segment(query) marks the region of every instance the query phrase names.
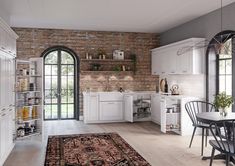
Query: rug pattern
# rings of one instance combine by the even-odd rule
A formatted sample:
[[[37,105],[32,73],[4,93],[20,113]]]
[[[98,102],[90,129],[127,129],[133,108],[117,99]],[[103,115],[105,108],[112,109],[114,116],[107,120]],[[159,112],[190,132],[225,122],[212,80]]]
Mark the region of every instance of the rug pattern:
[[[150,166],[150,164],[140,155],[123,139],[116,133],[102,133],[98,134],[82,134],[78,135],[56,136],[49,136],[45,161],[45,166]]]

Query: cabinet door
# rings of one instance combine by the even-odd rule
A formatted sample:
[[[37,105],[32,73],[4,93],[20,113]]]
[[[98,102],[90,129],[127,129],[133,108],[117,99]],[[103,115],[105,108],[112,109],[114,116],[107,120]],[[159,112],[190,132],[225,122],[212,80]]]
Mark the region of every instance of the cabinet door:
[[[100,120],[109,121],[116,121],[123,120],[123,106],[122,102],[100,102],[100,111],[99,109],[100,115]]]
[[[151,96],[151,115],[152,121],[160,125],[161,123],[161,112],[160,99],[160,95],[155,95],[157,94]]]
[[[133,96],[131,95],[124,95],[124,117],[125,121],[133,122]]]
[[[187,52],[186,52],[183,54],[177,56],[177,73],[180,74],[192,74],[192,70],[193,66],[192,65],[193,51],[189,51]]]
[[[6,151],[7,146],[6,148],[7,141],[6,136],[6,132],[7,128],[6,130],[7,125],[6,116],[7,116],[6,112],[5,112],[1,114],[0,121],[0,154],[1,154],[0,158],[2,159]]]
[[[3,29],[0,28],[0,50],[6,51],[6,38],[7,32]]]
[[[164,133],[166,133],[166,100],[163,98],[161,98],[160,101],[161,113],[160,111],[161,115],[161,131]]]
[[[98,104],[98,95],[90,95],[88,102],[88,108],[89,106],[88,111],[88,121],[95,121],[99,120],[98,117],[99,110],[98,107],[99,109]]]
[[[161,66],[160,57],[159,53],[155,51],[156,52],[152,52],[151,66],[152,68],[152,75],[159,75],[161,72]]]
[[[6,117],[7,121],[7,128],[6,133],[7,141],[7,145],[6,145],[9,150],[12,146],[13,142],[13,112],[14,112],[12,107],[10,107],[8,111],[8,113]]]
[[[1,84],[0,89],[0,112],[3,107],[3,103],[4,93],[3,92],[4,86],[3,82],[4,84],[4,75],[3,68],[4,62],[4,58],[1,54],[1,50],[0,53],[0,86]]]

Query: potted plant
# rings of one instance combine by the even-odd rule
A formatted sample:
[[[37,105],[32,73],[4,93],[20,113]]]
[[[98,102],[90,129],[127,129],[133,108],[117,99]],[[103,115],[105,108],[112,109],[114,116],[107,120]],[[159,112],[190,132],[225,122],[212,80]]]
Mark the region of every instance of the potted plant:
[[[232,96],[228,95],[227,96],[225,92],[223,92],[215,96],[214,103],[215,106],[219,111],[222,116],[226,116],[227,114],[227,109],[233,104],[233,100]]]

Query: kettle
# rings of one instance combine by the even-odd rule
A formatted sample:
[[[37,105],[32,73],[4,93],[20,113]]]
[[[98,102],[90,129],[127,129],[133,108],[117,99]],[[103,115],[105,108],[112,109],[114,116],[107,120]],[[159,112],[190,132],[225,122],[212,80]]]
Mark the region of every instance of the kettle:
[[[175,84],[171,86],[173,87],[170,89],[170,90],[173,96],[174,95],[179,95],[179,86],[176,84]]]

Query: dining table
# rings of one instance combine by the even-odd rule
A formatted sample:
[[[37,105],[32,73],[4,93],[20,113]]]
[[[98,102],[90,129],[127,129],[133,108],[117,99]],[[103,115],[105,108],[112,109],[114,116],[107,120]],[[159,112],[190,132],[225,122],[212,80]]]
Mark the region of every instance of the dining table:
[[[203,123],[206,124],[217,123],[226,122],[235,120],[235,113],[231,112],[229,112],[226,116],[222,116],[219,112],[203,112],[196,114],[196,116],[198,121]],[[217,154],[219,155],[215,155],[214,160],[219,159],[226,159],[226,156],[222,154]],[[212,158],[209,156],[210,157],[204,156],[203,155],[202,160],[206,160]],[[231,161],[235,164],[235,160],[232,156],[231,159],[230,157]]]

